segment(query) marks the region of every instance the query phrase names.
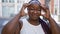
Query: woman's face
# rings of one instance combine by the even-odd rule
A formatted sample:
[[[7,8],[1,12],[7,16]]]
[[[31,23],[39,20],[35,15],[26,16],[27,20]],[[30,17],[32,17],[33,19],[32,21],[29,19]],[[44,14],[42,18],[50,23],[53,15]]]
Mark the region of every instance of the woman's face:
[[[40,4],[31,4],[28,8],[28,12],[29,18],[33,19],[34,20],[38,19],[41,14],[41,9],[39,5]]]

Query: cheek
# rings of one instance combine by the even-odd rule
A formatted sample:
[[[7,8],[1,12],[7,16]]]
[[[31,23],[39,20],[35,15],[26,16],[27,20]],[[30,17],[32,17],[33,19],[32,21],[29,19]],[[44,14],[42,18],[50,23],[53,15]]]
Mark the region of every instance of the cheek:
[[[31,15],[31,12],[28,11],[28,15]]]
[[[32,12],[28,12],[29,17],[32,17],[33,15],[33,13]]]
[[[30,10],[28,10],[28,14],[32,14],[32,11]]]
[[[39,12],[38,14],[40,17],[41,13],[41,12]]]

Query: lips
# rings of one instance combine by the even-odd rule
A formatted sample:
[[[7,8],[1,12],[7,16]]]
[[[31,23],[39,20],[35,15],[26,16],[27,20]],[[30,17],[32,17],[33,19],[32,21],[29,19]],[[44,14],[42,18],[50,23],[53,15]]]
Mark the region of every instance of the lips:
[[[35,15],[32,15],[32,17],[37,18],[39,16]]]

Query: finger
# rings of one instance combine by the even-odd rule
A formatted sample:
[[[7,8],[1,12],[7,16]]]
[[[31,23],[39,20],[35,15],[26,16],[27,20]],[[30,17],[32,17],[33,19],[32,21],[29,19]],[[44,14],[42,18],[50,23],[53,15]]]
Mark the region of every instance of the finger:
[[[46,12],[47,15],[50,15],[50,11],[48,9]]]
[[[42,14],[40,15],[46,17],[46,14]]]
[[[28,7],[30,4],[31,3],[27,3]]]
[[[24,6],[27,7],[31,4],[29,3],[24,3]]]
[[[43,9],[44,6],[45,9],[49,9],[48,8],[45,4],[40,5],[42,6]]]
[[[41,5],[41,7],[46,13],[46,10],[50,10],[45,6],[47,5]]]
[[[41,15],[46,18],[47,15]]]
[[[46,18],[50,17],[49,16],[49,14],[47,13],[43,14],[40,15]]]

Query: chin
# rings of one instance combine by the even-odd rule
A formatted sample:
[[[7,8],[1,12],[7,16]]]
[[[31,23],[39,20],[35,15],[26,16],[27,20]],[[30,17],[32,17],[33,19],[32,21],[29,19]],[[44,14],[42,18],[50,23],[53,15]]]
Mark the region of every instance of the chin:
[[[38,20],[38,18],[31,18],[34,20]]]

